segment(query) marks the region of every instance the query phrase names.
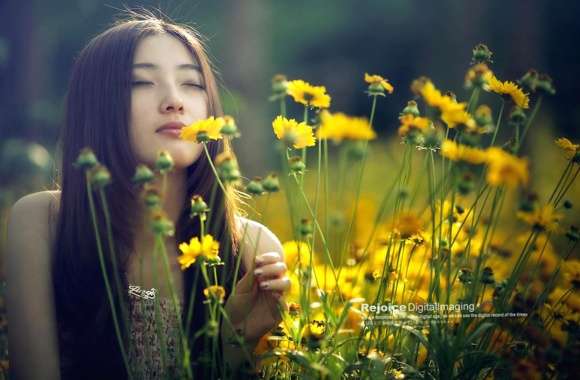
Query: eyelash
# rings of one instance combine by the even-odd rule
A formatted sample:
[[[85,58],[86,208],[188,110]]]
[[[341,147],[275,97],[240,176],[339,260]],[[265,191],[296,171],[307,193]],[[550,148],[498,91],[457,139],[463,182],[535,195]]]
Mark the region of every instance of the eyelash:
[[[151,85],[154,83],[147,81],[133,81],[132,84],[132,86]],[[198,88],[200,89],[204,89],[206,88],[202,85],[194,83],[188,82],[184,83],[183,84],[185,85]]]

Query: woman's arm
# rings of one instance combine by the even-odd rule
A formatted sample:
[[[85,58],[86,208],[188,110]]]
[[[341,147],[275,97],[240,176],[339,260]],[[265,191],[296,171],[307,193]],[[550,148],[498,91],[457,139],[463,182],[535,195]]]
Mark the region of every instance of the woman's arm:
[[[7,243],[4,257],[7,285],[6,299],[7,305],[9,357],[11,379],[59,379],[60,375],[51,272],[51,262],[49,222],[49,209],[52,197],[48,191],[25,196],[15,203],[10,212],[7,229]]]
[[[239,217],[240,227],[240,236],[245,235],[240,247],[244,267],[247,273],[237,285],[236,295],[231,295],[237,299],[230,299],[226,307],[231,317],[239,309],[247,308],[248,303],[256,301],[257,284],[254,280],[254,255],[260,255],[266,253],[273,257],[277,253],[278,257],[275,261],[280,260],[283,264],[283,250],[280,241],[268,228],[257,222]],[[237,344],[232,344],[234,332],[224,321],[222,325],[222,339],[224,358],[232,370],[237,371],[243,363],[249,359],[254,362],[253,352],[260,338],[248,340],[243,348]],[[283,299],[277,299],[268,294],[257,297],[258,302],[270,304],[270,308],[275,309],[278,302],[283,303]],[[267,323],[271,329],[279,322],[278,318],[269,318],[270,312],[264,312],[261,316],[264,323],[250,323],[254,326]],[[264,309],[268,311],[267,305]],[[277,314],[276,309],[273,314]]]

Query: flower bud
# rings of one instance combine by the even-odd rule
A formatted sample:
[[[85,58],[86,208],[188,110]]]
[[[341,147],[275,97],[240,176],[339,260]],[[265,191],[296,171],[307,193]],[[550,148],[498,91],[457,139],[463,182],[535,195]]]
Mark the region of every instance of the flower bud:
[[[190,216],[194,217],[199,215],[203,217],[209,210],[209,209],[206,203],[200,195],[193,195],[191,199],[191,203]]]
[[[549,95],[555,95],[556,91],[551,77],[546,74],[540,74],[538,80],[537,85],[537,89]]]
[[[264,191],[271,193],[276,192],[278,192],[280,188],[278,177],[275,173],[270,173],[267,177],[262,180],[262,184]]]
[[[154,179],[154,174],[149,168],[149,167],[143,164],[141,164],[137,166],[134,176],[132,178],[132,182],[136,183],[137,184],[144,184],[150,182]]]
[[[411,101],[408,101],[406,106],[401,112],[398,116],[410,115],[408,114],[412,115],[416,117],[420,116],[420,113],[418,107],[417,102],[413,100],[409,100]]]
[[[354,161],[358,161],[362,159],[364,156],[366,152],[365,142],[363,141],[358,140],[350,143],[347,147],[347,154],[348,158]]]
[[[295,173],[302,173],[305,169],[305,165],[301,157],[297,156],[293,156],[288,160],[290,170]]]
[[[161,197],[157,189],[153,187],[147,186],[144,192],[144,202],[147,208],[150,209],[154,209],[160,206],[161,204]]]
[[[518,81],[519,84],[533,92],[535,92],[537,87],[539,74],[535,69],[529,69]]]
[[[475,185],[473,177],[470,173],[465,173],[460,179],[457,184],[457,188],[461,195],[465,196],[472,192],[475,187]]]
[[[475,112],[474,119],[477,124],[480,128],[489,129],[493,128],[493,122],[492,113],[490,107],[484,104],[477,107]]]
[[[483,268],[481,281],[482,283],[487,285],[494,284],[495,282],[493,269],[491,267],[487,266]]]
[[[573,242],[578,242],[576,241],[580,240],[580,235],[579,231],[577,227],[573,225],[571,225],[569,229],[566,233],[565,235],[569,240]]]
[[[286,76],[280,74],[276,74],[272,79],[272,96],[268,99],[272,101],[282,99],[287,95],[288,83]]]
[[[261,177],[255,177],[247,184],[246,188],[246,192],[253,195],[259,195],[263,194],[264,190],[263,186],[261,182],[262,181]]]
[[[224,121],[224,124],[220,130],[220,133],[225,136],[234,137],[239,137],[240,135],[236,126],[235,121],[231,116],[225,116],[223,117]]]
[[[472,277],[472,273],[470,269],[468,268],[461,268],[459,272],[459,281],[464,284],[471,284],[473,278]]]
[[[158,235],[165,236],[174,236],[174,226],[172,222],[167,218],[161,210],[157,210],[153,212],[151,223],[151,228],[154,233]]]
[[[164,151],[159,151],[157,159],[155,163],[155,167],[158,171],[162,173],[166,173],[172,170],[174,166],[174,163],[172,158],[169,153],[170,152]]]
[[[239,171],[238,166],[236,161],[231,154],[227,152],[223,152],[217,156],[215,161],[217,170],[219,176],[222,181],[228,183],[232,183],[238,181],[241,175]]]
[[[516,124],[520,125],[524,123],[526,119],[526,115],[523,110],[519,107],[515,106],[517,107],[514,107],[510,114],[510,119],[509,119],[512,124]]]
[[[93,187],[97,189],[102,188],[111,183],[111,177],[110,173],[106,167],[98,163],[97,165],[90,169],[89,175],[89,179]]]
[[[306,237],[311,236],[313,232],[313,227],[312,222],[308,219],[302,219],[299,228],[299,232],[301,236],[305,238]]]
[[[85,147],[80,152],[77,159],[73,165],[78,168],[85,169],[90,169],[97,165],[98,161],[91,148]]]
[[[492,59],[493,52],[484,44],[480,43],[474,47],[473,52],[472,58],[472,62],[477,63],[484,63],[488,64],[493,62]]]

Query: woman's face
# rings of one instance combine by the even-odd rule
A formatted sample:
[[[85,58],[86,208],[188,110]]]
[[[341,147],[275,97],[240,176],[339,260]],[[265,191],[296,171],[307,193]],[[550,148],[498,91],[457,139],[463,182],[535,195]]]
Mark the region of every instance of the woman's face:
[[[182,43],[170,34],[159,34],[146,37],[140,41],[136,49],[133,65],[131,103],[130,130],[131,146],[138,161],[153,166],[159,151],[164,150],[168,151],[174,160],[176,168],[185,168],[195,162],[202,152],[201,145],[193,142],[183,141],[178,138],[178,129],[173,129],[182,124],[186,125],[201,119],[207,118],[208,101],[204,83],[199,64]]]

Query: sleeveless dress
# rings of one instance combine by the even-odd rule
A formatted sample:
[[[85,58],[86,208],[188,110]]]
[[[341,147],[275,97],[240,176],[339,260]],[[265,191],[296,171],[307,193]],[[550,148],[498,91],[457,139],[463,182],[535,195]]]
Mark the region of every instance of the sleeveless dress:
[[[130,333],[131,341],[129,356],[130,366],[134,368],[135,378],[144,380],[163,379],[167,378],[174,379],[180,378],[183,370],[180,366],[183,351],[179,339],[180,329],[178,316],[175,312],[174,304],[170,298],[159,297],[155,288],[146,290],[136,285],[129,285],[129,292],[131,323],[131,329]],[[162,354],[163,343],[165,339],[166,354]],[[179,299],[179,313],[181,313],[182,301]],[[156,302],[158,302],[158,313],[156,314]]]

